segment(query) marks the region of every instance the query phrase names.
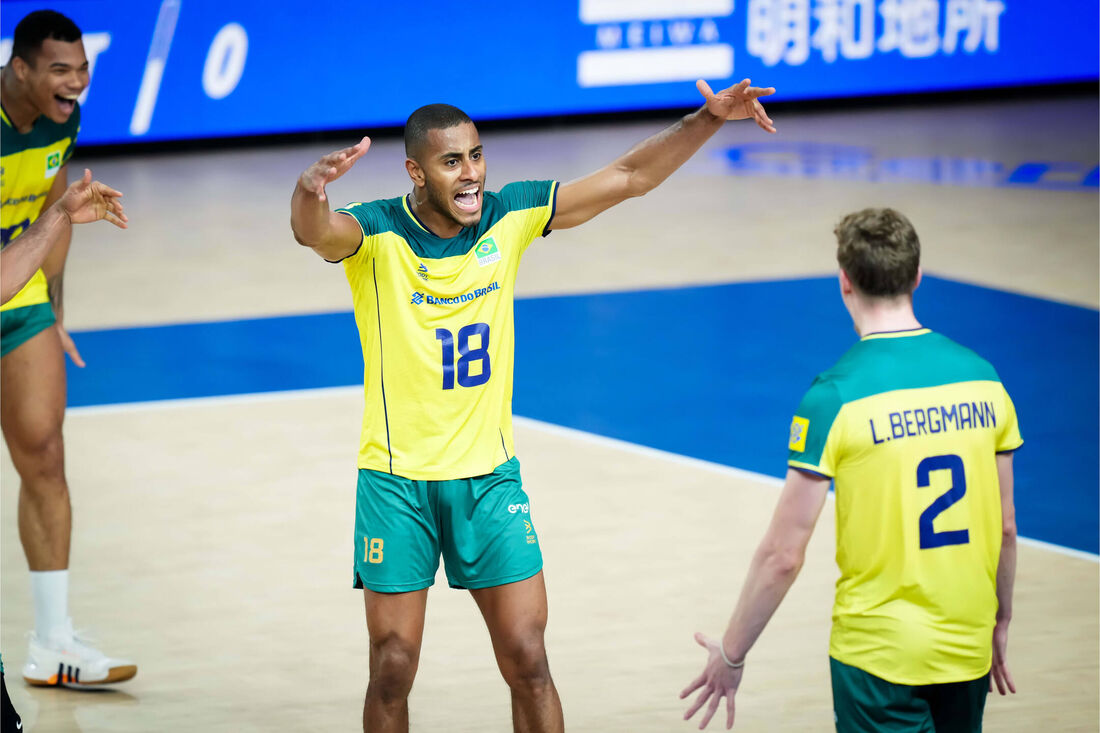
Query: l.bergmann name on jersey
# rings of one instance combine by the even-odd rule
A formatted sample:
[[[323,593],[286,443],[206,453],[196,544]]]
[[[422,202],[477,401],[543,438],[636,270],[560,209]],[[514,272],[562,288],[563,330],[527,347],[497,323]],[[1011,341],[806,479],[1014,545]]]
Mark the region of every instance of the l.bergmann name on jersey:
[[[493,292],[499,290],[499,283],[495,281],[483,288],[479,288],[469,292],[453,297],[437,297],[419,292],[414,292],[411,299],[411,304],[419,305],[425,303],[432,305],[456,305],[468,302]]]
[[[877,432],[874,419],[869,421],[872,439],[875,445],[886,441],[927,434],[934,434],[951,430],[958,431],[977,428],[995,428],[997,424],[996,413],[992,402],[964,402],[948,405],[942,405],[891,412],[883,422],[889,424],[889,431],[884,431],[881,422]]]

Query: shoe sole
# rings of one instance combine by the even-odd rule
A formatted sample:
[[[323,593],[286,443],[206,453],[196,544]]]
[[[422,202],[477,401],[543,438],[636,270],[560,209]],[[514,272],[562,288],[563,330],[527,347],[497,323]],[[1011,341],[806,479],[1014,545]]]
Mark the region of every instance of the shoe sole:
[[[36,679],[22,676],[26,683],[33,686],[63,686],[75,689],[96,687],[101,685],[117,683],[129,680],[137,674],[137,665],[122,665],[110,669],[106,678],[93,681],[78,681],[79,675],[71,675],[63,673],[52,674],[48,679]]]

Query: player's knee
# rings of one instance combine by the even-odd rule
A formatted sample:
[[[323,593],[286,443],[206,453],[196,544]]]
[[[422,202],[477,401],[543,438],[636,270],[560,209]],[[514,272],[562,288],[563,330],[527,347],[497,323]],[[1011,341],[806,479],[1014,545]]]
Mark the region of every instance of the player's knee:
[[[24,481],[33,487],[42,481],[53,482],[64,481],[64,445],[60,428],[26,434],[11,442],[18,456],[17,466]]]
[[[547,656],[541,631],[531,633],[515,640],[506,651],[507,663],[501,666],[505,679],[509,686],[515,690],[538,691],[548,686],[551,680]]]
[[[418,651],[415,646],[395,636],[391,636],[371,644],[371,670],[369,686],[369,692],[374,694],[385,703],[404,701],[410,692],[417,669],[418,659]]]

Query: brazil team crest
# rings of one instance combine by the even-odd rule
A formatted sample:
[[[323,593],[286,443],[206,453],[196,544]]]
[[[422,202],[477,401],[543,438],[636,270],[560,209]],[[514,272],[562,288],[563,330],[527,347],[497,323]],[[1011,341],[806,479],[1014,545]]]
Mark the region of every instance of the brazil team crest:
[[[484,267],[501,259],[501,253],[493,237],[489,236],[476,245],[475,250],[479,266]]]
[[[61,152],[50,152],[46,158],[46,177],[50,178],[54,177],[60,168],[61,164]]]

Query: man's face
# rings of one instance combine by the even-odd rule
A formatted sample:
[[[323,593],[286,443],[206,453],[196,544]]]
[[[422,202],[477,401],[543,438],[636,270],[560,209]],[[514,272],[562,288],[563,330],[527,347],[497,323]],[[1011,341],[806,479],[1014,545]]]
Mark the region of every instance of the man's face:
[[[424,173],[428,203],[440,213],[464,227],[477,224],[481,217],[486,168],[481,145],[476,128],[471,122],[447,128],[430,130],[425,143],[417,159]]]
[[[38,51],[32,55],[31,62],[22,61],[16,69],[17,75],[24,86],[31,102],[41,114],[58,123],[66,122],[74,110],[77,97],[82,93],[89,83],[88,63],[82,41],[78,40],[70,43],[53,39],[46,39]]]

